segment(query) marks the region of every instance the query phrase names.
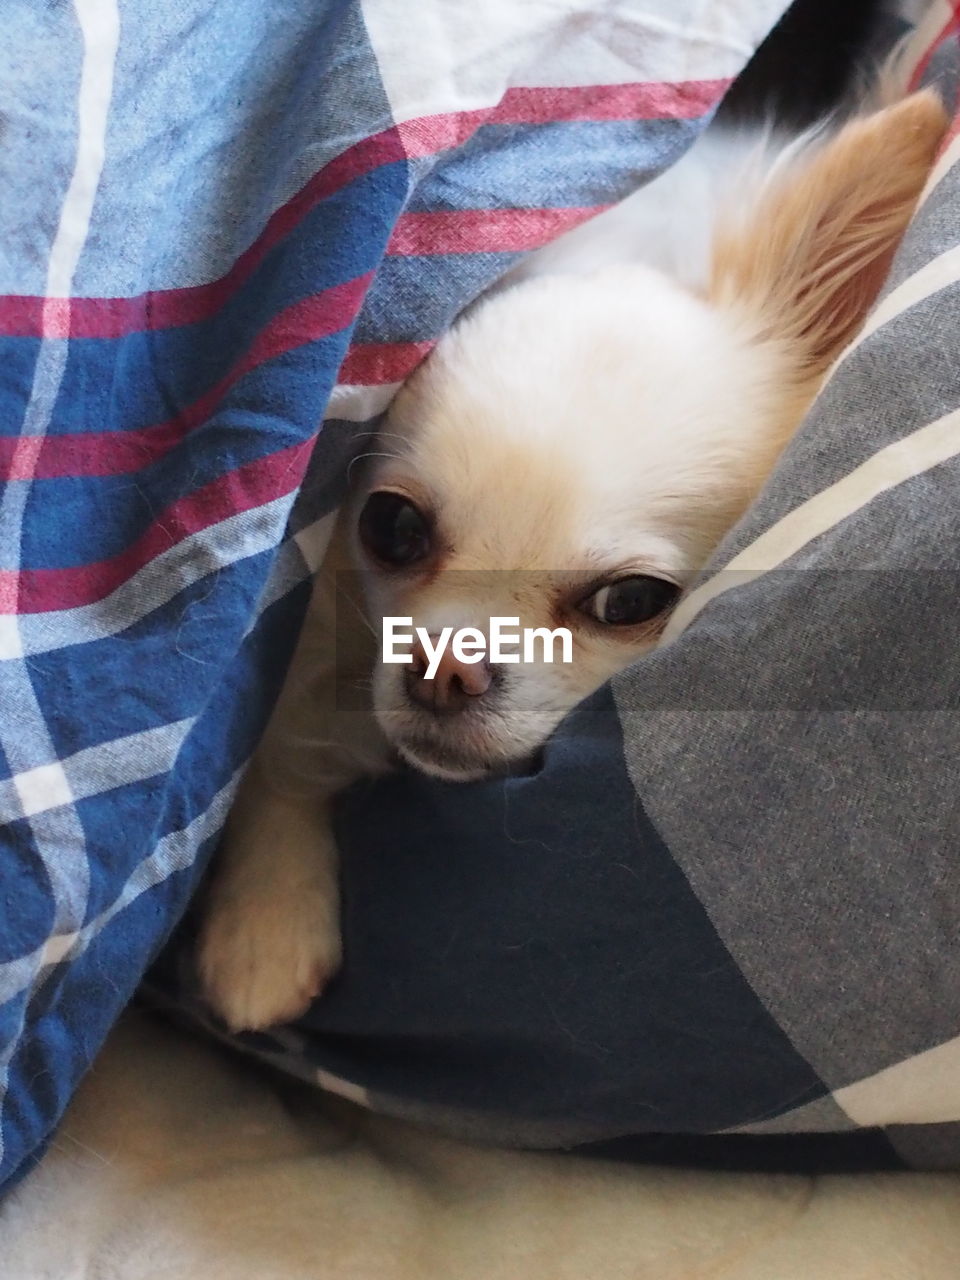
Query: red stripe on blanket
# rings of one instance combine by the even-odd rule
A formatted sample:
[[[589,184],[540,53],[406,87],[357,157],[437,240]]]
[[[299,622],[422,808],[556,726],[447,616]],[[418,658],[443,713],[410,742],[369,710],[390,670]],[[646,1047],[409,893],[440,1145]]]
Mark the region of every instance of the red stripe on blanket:
[[[492,114],[493,121],[500,122],[501,117],[509,123],[548,123],[554,121],[597,121],[643,119],[695,119],[711,108],[730,84],[730,78],[673,82],[628,83],[616,85],[509,89]]]
[[[247,373],[279,355],[346,329],[356,315],[373,275],[369,274],[302,300],[279,313],[258,335],[244,356],[206,393],[167,421],[136,430],[49,435],[36,439],[36,448],[30,453],[24,452],[22,438],[0,438],[0,476],[10,480],[61,477],[120,475],[151,465],[193,430],[211,417],[228,391]]]
[[[0,336],[63,338],[115,338],[134,331],[145,331],[197,323],[210,318],[236,293],[274,247],[282,241],[315,206],[356,179],[387,163],[426,156],[465,141],[484,123],[529,124],[671,118],[695,119],[715,105],[729,81],[723,79],[666,84],[603,85],[568,88],[516,88],[507,90],[498,105],[474,111],[430,116],[404,122],[356,143],[327,164],[295,196],[272,215],[261,234],[223,277],[203,285],[151,292],[131,298],[45,298],[37,296],[0,296]]]
[[[666,119],[696,119],[715,105],[729,84],[729,79],[670,83],[647,83],[559,88],[510,88],[496,107],[449,115],[430,116],[399,123],[397,128],[409,156],[416,159],[462,143],[482,124],[535,124]]]
[[[550,208],[413,212],[400,215],[388,244],[387,254],[401,256],[488,252],[517,252],[539,248],[556,236],[576,226],[609,206],[600,205],[586,208]]]
[[[146,565],[188,537],[237,514],[254,509],[294,491],[300,484],[314,441],[310,439],[233,470],[174,503],[161,514],[138,540],[116,556],[92,564],[66,568],[0,570],[0,613],[36,613],[80,607],[105,598]]]
[[[338,375],[338,383],[371,386],[401,381],[410,374],[435,345],[434,341],[423,342],[354,344],[350,349]]]

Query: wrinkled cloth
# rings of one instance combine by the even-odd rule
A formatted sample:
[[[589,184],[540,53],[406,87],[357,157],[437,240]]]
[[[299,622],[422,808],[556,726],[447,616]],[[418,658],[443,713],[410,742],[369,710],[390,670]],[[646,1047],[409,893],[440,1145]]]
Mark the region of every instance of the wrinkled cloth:
[[[0,347],[0,840],[0,1185],[16,1174],[42,1144],[103,1038],[190,898],[283,674],[348,465],[372,420],[455,315],[521,255],[634,189],[684,151],[783,6],[781,0],[498,2],[479,8],[443,0],[288,0],[283,4],[81,0],[51,7],[18,0],[6,8],[0,67]]]
[[[675,613],[662,644],[567,717],[532,775],[456,787],[404,773],[355,788],[341,800],[337,833],[343,855],[344,973],[295,1026],[241,1042],[278,1065],[390,1114],[483,1142],[592,1151],[631,1159],[734,1169],[960,1169],[960,798],[960,666],[955,639],[960,623],[960,148],[955,125],[872,315],[837,367],[763,492]],[[957,48],[952,24],[915,69],[953,98]]]

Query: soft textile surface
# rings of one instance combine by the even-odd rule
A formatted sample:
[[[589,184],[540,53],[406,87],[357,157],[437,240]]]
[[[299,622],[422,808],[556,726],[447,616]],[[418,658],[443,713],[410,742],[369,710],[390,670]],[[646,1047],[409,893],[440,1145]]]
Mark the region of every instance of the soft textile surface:
[[[0,902],[0,1182],[27,1169],[107,1030],[189,898],[279,679],[350,456],[367,421],[460,307],[523,252],[622,193],[677,155],[781,7],[779,3],[502,3],[484,7],[482,25],[459,3],[288,3],[280,23],[258,3],[153,5],[97,0],[41,9],[25,0],[9,11],[0,96],[5,203],[0,280],[3,497],[0,506],[0,786],[5,819]],[[899,256],[884,298],[762,497],[676,620],[667,645],[569,718],[535,777],[456,789],[401,776],[350,795],[343,806],[347,964],[342,979],[296,1028],[245,1043],[309,1079],[335,1084],[376,1107],[502,1141],[551,1146],[609,1142],[623,1155],[794,1167],[811,1162],[939,1167],[960,1165],[960,1004],[956,838],[958,540],[960,144],[952,143]],[[951,34],[928,70],[950,72]]]
[[[891,1174],[848,1177],[759,1176],[654,1170],[570,1157],[473,1149],[397,1122],[356,1112],[322,1114],[315,1090],[309,1098],[285,1098],[235,1063],[160,1027],[127,1019],[81,1090],[45,1163],[0,1208],[4,1280],[322,1280],[830,1280],[954,1280],[960,1272],[960,1179],[952,1175]]]
[[[498,0],[480,7],[443,0],[286,0],[285,4],[80,0],[55,6],[17,0],[5,7],[0,80],[0,173],[4,194],[0,248],[0,465],[6,478],[0,514],[0,1184],[14,1176],[44,1140],[98,1046],[189,898],[279,681],[342,482],[361,430],[461,307],[524,252],[621,196],[680,154],[783,7],[782,0],[559,0]],[[277,555],[300,486],[292,532]]]
[[[625,1157],[769,1168],[960,1168],[960,865],[957,860],[960,673],[955,655],[960,599],[960,140],[950,140],[867,328],[846,354],[764,493],[671,622],[665,644],[572,714],[549,744],[535,776],[457,787],[401,775],[353,791],[341,807],[347,965],[341,978],[296,1027],[246,1042],[281,1065],[400,1117],[424,1119],[466,1136],[534,1146],[593,1145]],[[952,33],[918,69],[951,89],[957,47]]]

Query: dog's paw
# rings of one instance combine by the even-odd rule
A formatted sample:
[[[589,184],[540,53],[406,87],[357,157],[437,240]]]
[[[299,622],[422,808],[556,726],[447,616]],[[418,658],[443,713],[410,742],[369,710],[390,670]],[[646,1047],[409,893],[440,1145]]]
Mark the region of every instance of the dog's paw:
[[[316,888],[302,888],[297,894],[254,900],[247,896],[214,895],[199,941],[198,972],[206,1000],[232,1031],[258,1030],[295,1019],[307,1009],[341,966],[341,946],[336,909],[329,896]]]

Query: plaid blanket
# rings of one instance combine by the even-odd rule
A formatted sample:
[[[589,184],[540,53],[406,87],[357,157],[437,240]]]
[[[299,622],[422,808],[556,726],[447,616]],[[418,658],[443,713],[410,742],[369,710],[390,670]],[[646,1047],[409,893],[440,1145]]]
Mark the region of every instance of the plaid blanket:
[[[0,1184],[29,1167],[113,1021],[189,901],[281,678],[349,464],[369,423],[456,313],[523,253],[623,195],[680,155],[783,6],[778,0],[492,2],[479,15],[450,0],[399,7],[384,0],[287,0],[281,15],[253,0],[228,6],[87,0],[41,9],[23,0],[9,12],[0,99],[5,200],[0,248],[0,466],[0,805]],[[931,1164],[960,1160],[954,1145],[957,1014],[949,793],[956,678],[941,669],[951,609],[950,413],[960,401],[952,357],[957,193],[950,150],[867,336],[845,361],[781,471],[687,609],[700,611],[674,643],[583,707],[555,738],[539,777],[454,790],[404,776],[347,797],[342,816],[348,970],[299,1027],[245,1043],[284,1066],[383,1106],[497,1139],[553,1145],[726,1129],[867,1130],[871,1159]],[[864,634],[890,659],[882,688],[900,702],[862,702],[880,679]]]
[[[684,150],[782,7],[781,0],[729,0],[707,16],[700,3],[495,0],[482,11],[447,0],[399,6],[386,0],[285,0],[285,4],[80,0],[50,7],[19,0],[6,13],[0,84],[0,169],[5,197],[0,218],[0,464],[5,478],[0,515],[0,1184],[37,1152],[109,1028],[190,897],[283,673],[344,476],[364,429],[458,311],[522,254],[625,194]]]

